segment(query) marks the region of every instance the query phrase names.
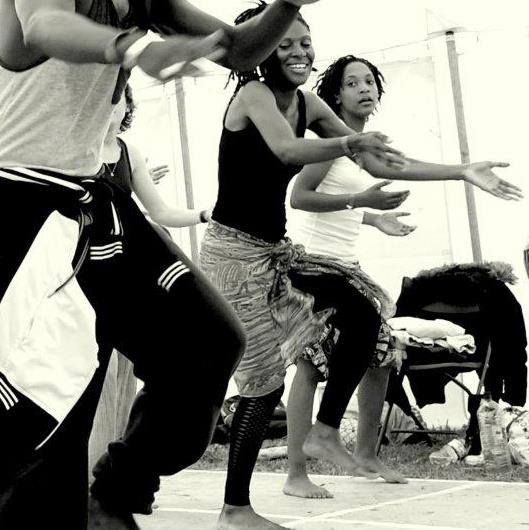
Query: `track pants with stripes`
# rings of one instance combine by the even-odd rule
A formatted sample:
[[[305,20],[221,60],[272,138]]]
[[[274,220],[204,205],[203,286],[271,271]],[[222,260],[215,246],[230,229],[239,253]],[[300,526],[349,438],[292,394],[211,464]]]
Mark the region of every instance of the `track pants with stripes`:
[[[174,474],[198,460],[209,443],[230,377],[244,349],[244,333],[232,309],[162,230],[157,230],[145,219],[130,196],[103,179],[74,180],[43,172],[20,168],[0,170],[0,529],[17,530],[28,528],[85,529],[87,513],[87,443],[110,352],[115,347],[133,362],[135,375],[145,383],[134,403],[125,435],[109,445],[107,453],[96,463],[91,494],[110,510],[127,513],[150,513],[160,475]]]

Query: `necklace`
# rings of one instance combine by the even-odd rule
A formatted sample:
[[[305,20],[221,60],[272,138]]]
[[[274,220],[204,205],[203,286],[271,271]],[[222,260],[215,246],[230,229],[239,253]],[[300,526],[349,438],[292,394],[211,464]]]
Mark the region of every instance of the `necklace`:
[[[118,162],[112,163],[111,164],[104,162],[104,165],[109,173],[110,173],[111,178],[112,176],[113,178],[119,161]]]

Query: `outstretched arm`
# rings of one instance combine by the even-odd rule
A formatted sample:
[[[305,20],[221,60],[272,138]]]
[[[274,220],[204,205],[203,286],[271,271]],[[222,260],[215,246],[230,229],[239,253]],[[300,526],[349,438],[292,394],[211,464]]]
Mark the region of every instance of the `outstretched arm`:
[[[319,0],[276,0],[259,15],[237,26],[232,26],[221,21],[199,9],[187,0],[160,0],[153,2],[152,13],[153,22],[163,21],[163,26],[171,33],[177,32],[192,35],[206,35],[223,29],[224,37],[221,44],[226,48],[227,52],[223,58],[217,61],[224,66],[241,71],[252,70],[272,53],[295,18],[300,7],[304,5],[314,3]]]
[[[76,63],[122,63],[125,58],[125,52],[146,33],[139,31],[128,34],[115,28],[97,23],[75,11],[76,0],[14,0],[16,12],[20,23],[24,44],[37,58],[43,56],[56,58],[64,61]],[[212,59],[220,59],[226,52],[220,43],[225,37],[221,30],[204,37],[177,35],[168,37],[162,42],[150,43],[140,51],[130,67],[137,63],[148,74],[163,79],[160,73],[162,69],[178,62],[188,62],[201,57],[208,57]]]
[[[403,168],[396,170],[383,164],[369,153],[360,153],[358,157],[363,168],[375,177],[379,178],[400,180],[419,181],[462,180],[470,183],[493,195],[506,200],[519,200],[523,196],[520,188],[497,176],[492,170],[496,167],[508,167],[509,163],[501,162],[492,162],[488,161],[454,165],[436,164],[406,158],[406,163]]]
[[[128,144],[128,151],[133,171],[132,178],[133,190],[147,211],[152,220],[161,225],[176,228],[195,225],[209,219],[210,214],[209,211],[202,211],[207,213],[201,215],[201,210],[184,209],[168,206],[163,200],[156,189],[148,170],[144,159],[135,146]]]
[[[312,163],[334,159],[354,150],[374,149],[392,156],[394,150],[385,145],[383,136],[376,133],[370,136],[355,133],[348,129],[348,135],[340,137],[309,139],[296,137],[289,123],[278,109],[275,97],[271,90],[263,83],[256,81],[251,81],[240,90],[235,101],[241,107],[241,111],[257,128],[271,151],[285,164],[303,164]],[[311,115],[310,103],[311,99],[307,98],[307,113]]]

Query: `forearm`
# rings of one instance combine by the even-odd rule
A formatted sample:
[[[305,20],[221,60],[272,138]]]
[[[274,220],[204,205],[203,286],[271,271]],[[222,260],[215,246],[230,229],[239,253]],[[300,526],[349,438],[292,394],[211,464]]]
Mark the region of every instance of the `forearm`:
[[[48,57],[53,57],[64,61],[78,63],[106,63],[105,50],[111,41],[120,33],[118,29],[98,24],[80,14],[57,9],[51,10],[40,10],[30,17],[23,26],[23,31],[25,43]],[[129,42],[125,43],[129,47],[139,36],[127,36]]]
[[[369,153],[361,153],[359,156],[364,164],[364,168],[375,177],[396,180],[421,181],[432,181],[459,180],[463,180],[463,165],[453,165],[437,164],[419,161],[411,159],[406,159],[406,164],[400,169],[396,169],[382,163]]]
[[[292,208],[312,212],[331,212],[354,208],[354,195],[350,194],[339,194],[335,195],[309,190],[298,191],[294,190],[291,196],[290,203]]]
[[[196,225],[202,222],[201,215],[202,210],[171,208],[167,208],[158,212],[150,213],[150,217],[157,223],[161,225],[174,228],[178,228]]]
[[[279,157],[283,163],[297,165],[301,165],[314,163],[336,159],[344,155],[344,150],[342,138],[318,139],[293,138],[284,142],[279,148]]]

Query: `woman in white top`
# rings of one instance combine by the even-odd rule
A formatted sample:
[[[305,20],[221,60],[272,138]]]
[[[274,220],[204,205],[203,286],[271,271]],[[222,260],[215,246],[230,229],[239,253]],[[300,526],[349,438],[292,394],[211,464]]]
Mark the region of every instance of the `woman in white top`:
[[[414,229],[398,221],[399,214],[375,214],[352,209],[364,206],[385,210],[389,206],[381,202],[378,206],[373,201],[373,192],[385,185],[388,181],[372,186],[376,180],[359,167],[364,167],[372,176],[405,180],[465,180],[498,197],[509,200],[520,197],[519,189],[498,178],[491,169],[496,166],[505,167],[505,163],[480,162],[466,165],[443,165],[426,163],[409,159],[404,169],[393,172],[389,170],[379,171],[377,162],[370,156],[358,157],[359,165],[344,157],[337,160],[306,166],[298,176],[291,195],[291,207],[307,212],[299,215],[299,223],[289,225],[289,234],[294,241],[303,244],[309,253],[323,254],[342,261],[358,262],[355,247],[361,223],[373,225],[390,235],[406,235]],[[383,92],[383,77],[379,70],[367,60],[348,55],[337,60],[319,77],[317,93],[351,129],[362,132],[368,118],[374,111]],[[289,475],[283,490],[285,494],[313,498],[333,497],[330,492],[312,483],[307,475],[303,441],[311,425],[312,402],[319,375],[312,363],[300,359],[290,393],[288,406],[289,454]],[[398,472],[388,469],[378,458],[375,452],[376,439],[389,373],[393,360],[390,355],[383,359],[375,357],[358,390],[359,409],[360,413],[355,454],[355,459],[360,466],[381,476],[388,482],[405,483],[406,479]],[[367,188],[372,202],[365,203]]]

